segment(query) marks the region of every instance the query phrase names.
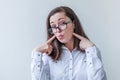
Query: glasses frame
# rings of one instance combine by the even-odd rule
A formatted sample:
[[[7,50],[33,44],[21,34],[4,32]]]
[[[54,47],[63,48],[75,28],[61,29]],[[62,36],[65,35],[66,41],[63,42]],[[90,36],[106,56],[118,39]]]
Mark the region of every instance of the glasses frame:
[[[72,23],[72,21],[70,20],[63,23],[66,27],[65,28],[65,29],[62,30],[59,26],[61,25],[59,25],[56,27],[52,27],[48,29],[48,31],[50,34],[54,34],[57,33],[57,29],[61,30],[59,31],[65,31],[63,30],[67,29],[67,24]],[[52,28],[53,30],[53,28],[56,29],[56,32],[53,32]]]

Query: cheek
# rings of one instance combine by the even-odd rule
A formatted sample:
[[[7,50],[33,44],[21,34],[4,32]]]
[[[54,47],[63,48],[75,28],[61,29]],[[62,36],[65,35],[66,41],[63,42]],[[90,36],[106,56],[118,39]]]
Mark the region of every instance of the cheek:
[[[64,36],[63,43],[66,43],[70,41],[73,37],[73,30],[71,29],[72,30],[67,30],[64,32]]]
[[[73,31],[66,31],[65,34],[65,38],[69,40],[70,39],[71,39],[73,35],[72,36]]]
[[[68,37],[72,37],[74,30],[73,26],[72,26],[67,30],[65,31],[65,35]]]

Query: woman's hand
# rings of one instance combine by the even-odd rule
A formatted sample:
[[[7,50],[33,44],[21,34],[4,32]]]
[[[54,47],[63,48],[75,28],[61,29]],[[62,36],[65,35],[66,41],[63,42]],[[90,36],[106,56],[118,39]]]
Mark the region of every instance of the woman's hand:
[[[55,39],[55,35],[53,36],[43,45],[39,46],[34,49],[34,51],[45,53],[49,55],[50,55],[53,49],[52,45],[51,47],[51,42]]]
[[[80,40],[79,46],[81,50],[84,50],[90,47],[94,46],[94,45],[91,41],[87,39],[82,36],[75,33],[72,34]]]

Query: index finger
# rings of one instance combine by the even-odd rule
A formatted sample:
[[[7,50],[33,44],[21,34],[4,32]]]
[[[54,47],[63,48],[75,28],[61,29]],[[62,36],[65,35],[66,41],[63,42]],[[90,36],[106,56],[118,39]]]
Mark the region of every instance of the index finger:
[[[81,40],[84,38],[84,37],[78,34],[74,33],[73,34],[74,36]]]
[[[47,43],[51,43],[55,38],[55,35],[51,37],[47,42]]]

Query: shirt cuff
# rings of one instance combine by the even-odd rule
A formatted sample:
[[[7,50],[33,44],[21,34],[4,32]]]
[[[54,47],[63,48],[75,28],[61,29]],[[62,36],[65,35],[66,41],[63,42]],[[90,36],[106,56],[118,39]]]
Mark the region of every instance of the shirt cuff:
[[[38,62],[42,60],[42,53],[41,52],[37,52],[33,51],[32,54],[32,59],[36,62]]]

